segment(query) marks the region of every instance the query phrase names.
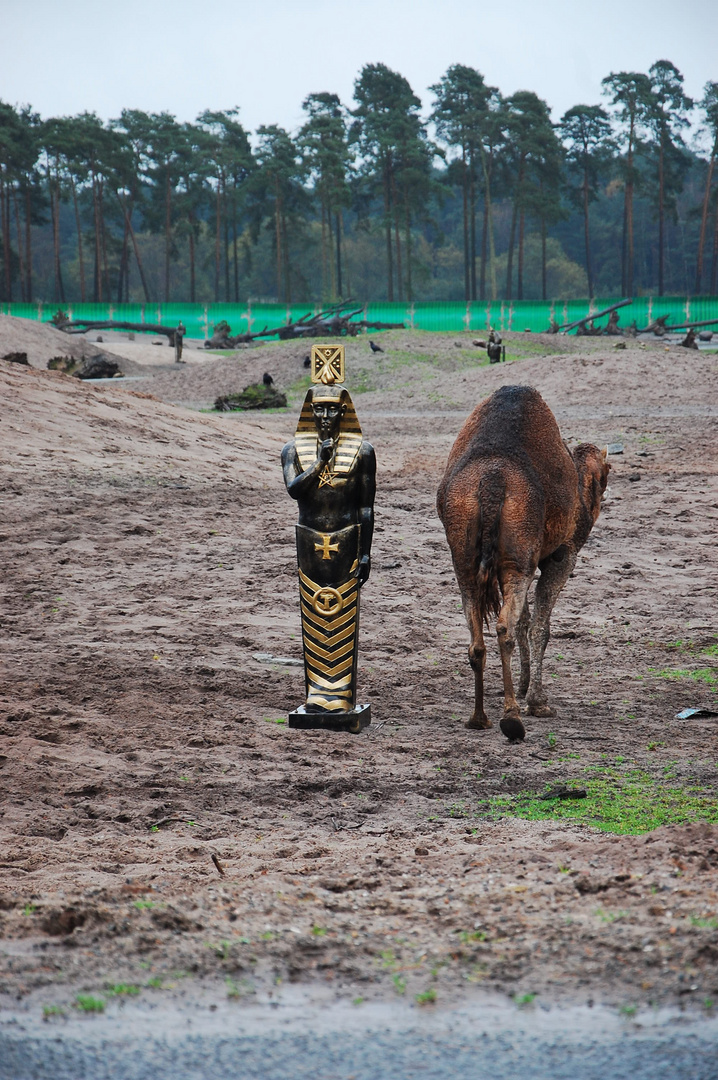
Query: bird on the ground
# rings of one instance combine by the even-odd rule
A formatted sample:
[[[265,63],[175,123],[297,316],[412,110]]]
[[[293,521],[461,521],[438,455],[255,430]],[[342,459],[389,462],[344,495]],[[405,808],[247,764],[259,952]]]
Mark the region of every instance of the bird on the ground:
[[[304,368],[309,368],[311,363],[310,359],[310,355],[306,355],[304,358],[303,364]]]
[[[373,353],[382,353],[385,351],[381,347],[377,345],[372,341],[370,339],[369,344],[371,349]]]
[[[272,385],[274,380],[272,376],[266,371],[263,375],[263,384],[268,387]]]

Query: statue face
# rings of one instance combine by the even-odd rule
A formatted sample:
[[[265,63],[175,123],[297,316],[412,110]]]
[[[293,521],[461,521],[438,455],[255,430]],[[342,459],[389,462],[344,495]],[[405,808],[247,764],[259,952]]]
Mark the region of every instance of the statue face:
[[[321,440],[338,438],[341,422],[346,406],[334,401],[312,403],[314,419],[318,434]]]

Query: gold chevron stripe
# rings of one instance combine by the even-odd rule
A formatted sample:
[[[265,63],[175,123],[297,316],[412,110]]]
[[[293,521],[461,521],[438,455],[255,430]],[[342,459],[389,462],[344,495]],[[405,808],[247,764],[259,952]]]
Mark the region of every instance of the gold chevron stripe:
[[[325,621],[302,599],[302,618],[312,625],[312,630],[317,632],[321,641],[330,642],[336,637],[335,632],[352,620],[356,618],[357,608],[355,602],[347,611],[346,607],[335,619]]]
[[[318,686],[326,691],[333,692],[344,690],[351,694],[351,675],[347,675],[338,682],[334,683],[313,672],[308,671],[307,675],[307,679],[310,684]]]
[[[354,593],[358,592],[358,586],[356,580],[353,581],[337,589],[341,596],[344,603],[351,602]],[[305,582],[300,579],[300,589],[307,602],[311,603],[315,594],[323,588],[334,588],[334,586],[308,586]]]
[[[311,698],[311,703],[323,706],[325,708],[329,711],[335,712],[336,711],[346,712],[350,711],[346,707],[346,702],[344,699],[340,700],[333,700],[319,696],[315,696]]]
[[[343,662],[337,664],[327,665],[308,655],[304,658],[307,666],[307,676],[311,681],[317,677],[317,673],[320,673],[332,681],[330,685],[336,685],[335,680],[343,679],[345,675],[350,678],[353,666],[353,655],[350,654]]]
[[[340,628],[339,626],[332,634],[325,634],[306,618],[304,611],[303,614],[303,634],[322,647],[332,651],[350,632],[356,634],[356,620],[351,612]]]
[[[342,654],[335,657],[330,657],[325,660],[318,658],[311,650],[308,643],[305,642],[305,659],[308,669],[316,669],[333,678],[347,670],[353,663],[353,643],[347,651],[346,649]]]
[[[299,568],[299,574],[300,582],[312,595],[317,591],[324,587],[318,583],[314,582]],[[345,582],[337,586],[330,586],[337,589],[343,597],[353,589],[357,589],[357,579],[351,578]],[[329,534],[332,536],[338,535],[336,534]]]
[[[310,649],[317,656],[321,659],[329,661],[337,660],[346,653],[347,649],[353,649],[355,641],[356,635],[352,632],[348,638],[337,644],[336,648],[327,650],[318,645],[308,634],[304,633],[304,640],[305,648]]]

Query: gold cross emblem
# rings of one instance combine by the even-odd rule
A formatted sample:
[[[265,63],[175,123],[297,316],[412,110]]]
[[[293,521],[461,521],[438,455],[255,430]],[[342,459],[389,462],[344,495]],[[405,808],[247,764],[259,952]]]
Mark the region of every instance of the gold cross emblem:
[[[330,560],[331,556],[331,552],[339,552],[339,543],[332,544],[330,543],[331,537],[329,534],[322,534],[322,544],[316,543],[314,546],[316,551],[322,553],[322,560]]]

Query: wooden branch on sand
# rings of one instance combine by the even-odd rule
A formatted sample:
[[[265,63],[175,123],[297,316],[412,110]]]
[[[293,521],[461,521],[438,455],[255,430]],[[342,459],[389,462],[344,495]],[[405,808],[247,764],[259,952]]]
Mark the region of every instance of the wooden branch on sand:
[[[315,314],[308,313],[296,320],[273,328],[264,327],[261,331],[231,336],[230,329],[225,322],[216,328],[212,338],[205,342],[205,348],[218,349],[233,348],[240,344],[246,344],[262,338],[277,337],[281,340],[298,340],[303,338],[356,336],[362,329],[395,329],[404,328],[404,323],[386,323],[363,320],[353,321],[354,317],[363,311],[362,306],[349,311],[354,301],[349,299]]]
[[[559,327],[559,332],[563,333],[567,333],[574,329],[592,322],[625,306],[632,304],[632,299],[625,299],[598,312],[588,315],[583,318]]]

